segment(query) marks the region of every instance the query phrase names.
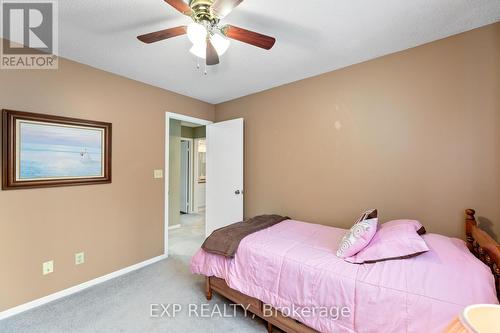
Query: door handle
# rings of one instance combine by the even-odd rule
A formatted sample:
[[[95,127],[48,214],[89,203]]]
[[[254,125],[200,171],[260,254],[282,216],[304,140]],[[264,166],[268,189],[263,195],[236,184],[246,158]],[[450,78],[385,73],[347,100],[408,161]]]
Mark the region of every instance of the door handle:
[[[242,191],[238,190],[236,190],[235,193],[235,195],[238,195],[244,193]]]

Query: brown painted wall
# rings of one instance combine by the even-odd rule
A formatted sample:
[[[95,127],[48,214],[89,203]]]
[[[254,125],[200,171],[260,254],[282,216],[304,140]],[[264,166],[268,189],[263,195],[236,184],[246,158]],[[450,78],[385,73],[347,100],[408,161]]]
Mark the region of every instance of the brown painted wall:
[[[463,210],[468,207],[476,208],[485,219],[483,225],[500,238],[500,23],[319,76],[225,103],[216,106],[216,121],[245,117],[245,216],[271,212],[287,214],[297,219],[324,224],[348,227],[362,210],[373,207],[379,208],[382,220],[401,218],[419,219],[431,231],[459,237],[463,235]]]
[[[153,169],[164,168],[164,154],[165,112],[169,111],[211,120],[214,118],[214,106],[69,61],[60,60],[60,70],[22,71],[2,70],[0,74],[0,108],[59,115],[104,121],[113,123],[113,184],[105,185],[12,191],[0,191],[0,261],[2,265],[0,277],[0,311],[63,289],[159,255],[163,254],[164,180],[153,180]],[[42,262],[55,259],[55,273],[42,277]],[[85,250],[87,262],[80,266],[74,266],[74,253]]]

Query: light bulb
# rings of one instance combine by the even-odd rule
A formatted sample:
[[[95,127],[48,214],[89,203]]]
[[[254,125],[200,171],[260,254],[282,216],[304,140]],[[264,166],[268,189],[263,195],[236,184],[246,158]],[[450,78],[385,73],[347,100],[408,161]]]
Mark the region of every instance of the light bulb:
[[[211,39],[212,44],[216,50],[217,54],[221,56],[227,51],[230,45],[230,41],[227,39],[217,34],[214,34]],[[204,40],[198,43],[194,44],[190,50],[191,53],[200,58],[206,59],[206,41]]]
[[[219,56],[222,56],[228,49],[230,45],[230,40],[216,33],[211,37],[211,41]]]
[[[199,58],[206,59],[206,50],[207,46],[206,41],[206,29],[205,32],[205,37],[199,38],[201,34],[197,35],[195,43],[192,38],[188,38],[194,43],[190,50],[191,53]],[[219,56],[222,56],[228,49],[230,45],[230,40],[221,35],[216,33],[209,38],[216,51]],[[194,25],[198,25],[205,29],[204,27],[198,24],[194,23]],[[193,32],[194,31],[199,28],[193,28]],[[189,26],[188,28],[188,37],[189,35]]]
[[[205,27],[203,25],[196,23],[192,22],[194,23],[189,24],[187,30],[187,34],[190,41],[195,45],[200,44],[205,42],[207,35],[207,31]]]
[[[190,52],[194,55],[200,58],[205,59],[206,59],[206,41],[204,40],[203,42],[195,44],[191,47]]]

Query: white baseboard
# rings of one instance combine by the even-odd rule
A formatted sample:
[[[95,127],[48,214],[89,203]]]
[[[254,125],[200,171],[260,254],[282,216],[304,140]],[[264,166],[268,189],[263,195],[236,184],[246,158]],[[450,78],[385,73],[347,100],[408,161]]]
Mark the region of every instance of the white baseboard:
[[[177,224],[175,225],[169,226],[168,229],[169,230],[177,229],[181,227],[181,224]]]
[[[164,254],[133,265],[108,274],[63,290],[38,299],[20,305],[1,312],[0,313],[0,320],[16,315],[23,312],[45,304],[81,291],[88,288],[112,279],[131,272],[152,264],[167,258],[167,255]]]

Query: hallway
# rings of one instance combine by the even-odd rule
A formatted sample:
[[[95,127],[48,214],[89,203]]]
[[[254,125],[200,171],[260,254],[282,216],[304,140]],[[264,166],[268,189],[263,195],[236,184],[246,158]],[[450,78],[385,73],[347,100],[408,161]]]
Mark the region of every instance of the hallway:
[[[182,214],[180,218],[180,223],[181,227],[175,229],[169,230],[169,256],[191,256],[199,249],[205,238],[205,213],[201,214]]]

